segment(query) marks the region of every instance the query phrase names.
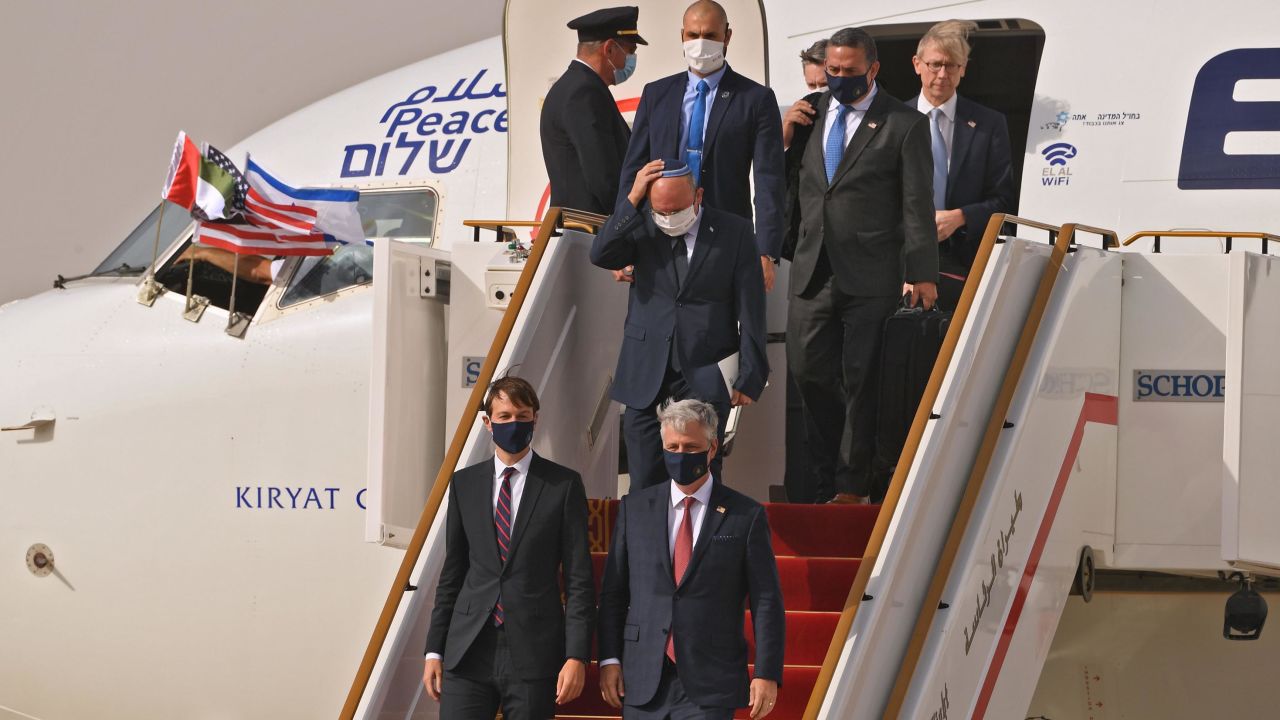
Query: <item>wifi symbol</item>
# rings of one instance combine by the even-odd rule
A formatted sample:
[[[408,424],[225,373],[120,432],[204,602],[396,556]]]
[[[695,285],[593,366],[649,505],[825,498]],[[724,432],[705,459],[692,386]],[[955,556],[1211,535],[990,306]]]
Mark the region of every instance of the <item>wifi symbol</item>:
[[[1076,147],[1067,143],[1054,143],[1044,148],[1041,152],[1051,166],[1059,166],[1066,165],[1068,159],[1075,157],[1077,153]]]

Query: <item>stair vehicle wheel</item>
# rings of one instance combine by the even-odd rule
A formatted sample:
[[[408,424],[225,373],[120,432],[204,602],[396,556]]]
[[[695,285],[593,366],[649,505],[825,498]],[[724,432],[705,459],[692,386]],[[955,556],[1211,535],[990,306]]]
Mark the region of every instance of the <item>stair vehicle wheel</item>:
[[[1072,587],[1071,594],[1080,596],[1087,603],[1091,601],[1095,585],[1096,573],[1094,555],[1091,547],[1086,545],[1081,550],[1076,576]]]

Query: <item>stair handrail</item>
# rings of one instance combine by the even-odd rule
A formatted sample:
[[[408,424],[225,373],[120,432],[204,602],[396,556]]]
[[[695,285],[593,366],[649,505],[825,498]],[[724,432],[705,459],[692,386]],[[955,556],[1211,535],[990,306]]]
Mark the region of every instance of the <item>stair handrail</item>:
[[[1266,232],[1246,231],[1180,230],[1145,230],[1133,234],[1123,241],[1123,246],[1128,246],[1143,238],[1153,238],[1153,253],[1161,253],[1161,239],[1168,237],[1207,238],[1217,238],[1225,240],[1225,252],[1231,252],[1233,239],[1261,239],[1262,254],[1268,254],[1269,242],[1280,242],[1280,236]]]
[[[995,244],[1002,241],[1001,230],[1005,223],[1048,231],[1052,243],[1064,247],[1061,227],[998,212],[990,218],[963,289],[919,404],[894,473],[863,555],[804,714],[804,720],[815,720],[829,689],[844,645],[858,609],[863,601],[870,577],[886,539],[888,529],[941,388],[942,383],[969,315],[980,282]]]
[[[353,720],[401,601],[410,587],[411,574],[417,563],[457,465],[461,460],[463,450],[481,408],[484,396],[491,382],[548,245],[562,218],[561,209],[553,207],[548,210],[538,226],[538,231],[529,254],[454,433],[452,442],[444,458],[373,631],[339,716],[340,720]],[[574,213],[575,219],[582,221],[581,213]],[[481,228],[476,227],[477,236]]]
[[[1057,279],[1061,273],[1063,262],[1073,243],[1079,224],[1069,223],[1063,225],[1042,276],[993,408],[977,455],[918,616],[885,710],[884,717],[897,717],[900,713],[936,614],[939,610],[939,602],[952,571],[998,442],[1005,428],[1006,419]]]

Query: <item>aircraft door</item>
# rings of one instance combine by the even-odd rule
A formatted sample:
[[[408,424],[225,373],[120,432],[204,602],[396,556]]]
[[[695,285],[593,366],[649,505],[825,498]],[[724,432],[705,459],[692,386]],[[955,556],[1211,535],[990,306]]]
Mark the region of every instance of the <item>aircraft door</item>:
[[[371,367],[368,471],[366,498],[366,541],[403,548],[407,546],[444,456],[445,380],[447,349],[446,305],[449,297],[450,254],[421,244],[379,238],[374,245],[374,298]]]
[[[550,192],[542,153],[539,127],[542,102],[553,83],[563,74],[576,53],[576,33],[565,26],[571,19],[601,8],[600,4],[585,0],[567,0],[550,6],[542,0],[507,0],[504,33],[509,118],[507,216],[514,218],[528,217],[536,211],[541,218]],[[610,87],[620,109],[629,125],[645,84],[686,69],[680,38],[682,17],[691,0],[654,0],[641,6],[637,30],[649,44],[638,49],[636,73],[624,83]],[[731,23],[732,35],[725,58],[734,71],[768,85],[767,46],[763,4],[757,0],[721,0]]]

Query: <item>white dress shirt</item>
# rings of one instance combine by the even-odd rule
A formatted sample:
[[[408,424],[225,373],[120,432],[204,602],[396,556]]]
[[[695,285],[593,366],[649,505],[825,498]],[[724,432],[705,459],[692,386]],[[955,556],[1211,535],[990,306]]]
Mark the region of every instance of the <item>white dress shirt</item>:
[[[525,485],[525,483],[534,453],[531,449],[513,466],[517,471],[511,475],[509,480],[511,487],[511,517],[512,529],[515,525],[515,521]],[[492,484],[492,504],[495,514],[501,489],[503,471],[508,467],[495,453],[493,461],[494,469]],[[439,653],[426,653],[425,659],[443,659]]]
[[[714,477],[707,480],[700,488],[691,495],[687,495],[674,480],[669,481],[670,495],[670,503],[667,520],[669,553],[674,564],[675,545],[678,531],[683,521],[684,511],[683,504],[685,497],[693,497],[695,501],[690,508],[690,515],[693,526],[693,545],[696,547],[713,489]],[[601,667],[620,663],[619,658],[610,658],[599,661]]]
[[[937,107],[941,108],[942,114],[938,121],[939,129],[944,141],[949,166],[952,153],[958,94],[954,94],[940,106],[933,106],[922,93],[917,99],[917,110],[927,116]]]
[[[701,220],[703,216],[703,208],[700,207],[693,223],[683,237],[685,241],[686,245],[687,260],[691,263],[692,260],[694,247],[700,227]],[[674,246],[675,240],[673,237],[672,244]]]
[[[860,125],[878,90],[878,84],[873,83],[871,88],[867,95],[850,106],[851,110],[845,114],[845,123],[844,146],[846,148],[854,134]],[[826,144],[837,117],[839,102],[833,95],[830,99],[825,119],[823,138],[823,148],[826,149]]]

